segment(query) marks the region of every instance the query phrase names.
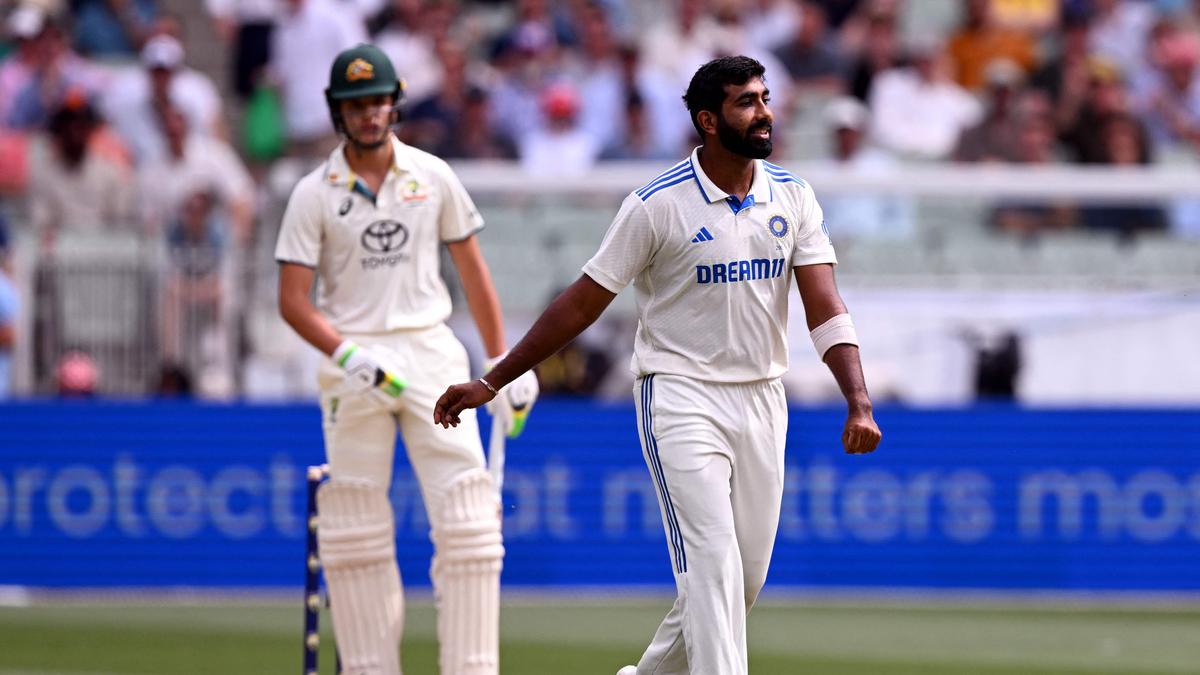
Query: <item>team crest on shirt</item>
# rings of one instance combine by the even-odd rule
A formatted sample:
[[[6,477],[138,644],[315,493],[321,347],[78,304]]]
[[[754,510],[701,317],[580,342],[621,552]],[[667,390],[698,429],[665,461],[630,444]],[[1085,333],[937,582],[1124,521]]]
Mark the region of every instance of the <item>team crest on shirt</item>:
[[[402,201],[406,204],[425,201],[429,196],[427,188],[414,178],[407,181],[401,188],[401,195]]]
[[[351,82],[362,80],[370,80],[374,78],[374,72],[373,65],[362,58],[356,58],[347,66],[346,73],[346,79]]]
[[[774,215],[768,222],[768,228],[773,235],[778,238],[784,237],[787,233],[789,229],[788,221],[781,215]]]

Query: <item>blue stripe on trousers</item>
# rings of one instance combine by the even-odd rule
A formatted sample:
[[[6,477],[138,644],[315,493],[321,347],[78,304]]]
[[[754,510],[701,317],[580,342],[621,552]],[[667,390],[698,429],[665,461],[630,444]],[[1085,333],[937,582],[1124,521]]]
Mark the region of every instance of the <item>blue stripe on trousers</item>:
[[[652,469],[662,497],[674,558],[674,566],[679,573],[687,572],[686,554],[682,535],[666,483],[656,440],[652,430],[653,375],[648,375],[643,378],[642,391],[643,429],[647,453],[651,460]]]

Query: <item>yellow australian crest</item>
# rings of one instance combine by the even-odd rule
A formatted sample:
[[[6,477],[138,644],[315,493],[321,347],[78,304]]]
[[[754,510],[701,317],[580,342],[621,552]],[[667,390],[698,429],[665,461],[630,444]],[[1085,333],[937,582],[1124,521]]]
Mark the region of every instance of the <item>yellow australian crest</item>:
[[[346,73],[346,79],[351,82],[362,80],[369,80],[374,78],[374,66],[363,58],[356,58],[347,66]]]

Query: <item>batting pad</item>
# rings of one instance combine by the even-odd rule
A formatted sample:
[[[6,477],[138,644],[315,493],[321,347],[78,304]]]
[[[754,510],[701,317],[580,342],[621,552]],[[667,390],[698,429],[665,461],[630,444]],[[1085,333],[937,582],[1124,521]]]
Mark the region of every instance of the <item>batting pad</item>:
[[[320,556],[330,597],[331,613],[344,675],[400,675],[399,646],[403,623],[403,598],[395,555],[392,508],[383,489],[368,481],[331,479],[319,488],[317,497],[319,521],[317,531]]]
[[[495,675],[498,671],[499,579],[504,551],[497,493],[491,476],[483,469],[469,471],[452,486],[441,505],[441,519],[432,532],[436,549],[432,571],[438,610],[439,657],[441,675]]]

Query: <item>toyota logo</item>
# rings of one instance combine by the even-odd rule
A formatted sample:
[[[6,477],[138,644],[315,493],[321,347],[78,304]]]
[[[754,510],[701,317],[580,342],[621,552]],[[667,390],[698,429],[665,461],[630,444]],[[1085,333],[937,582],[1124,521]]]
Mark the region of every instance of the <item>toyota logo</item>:
[[[372,253],[385,254],[401,249],[406,243],[409,237],[408,230],[402,223],[391,220],[385,220],[372,223],[364,230],[361,236],[361,245]]]

